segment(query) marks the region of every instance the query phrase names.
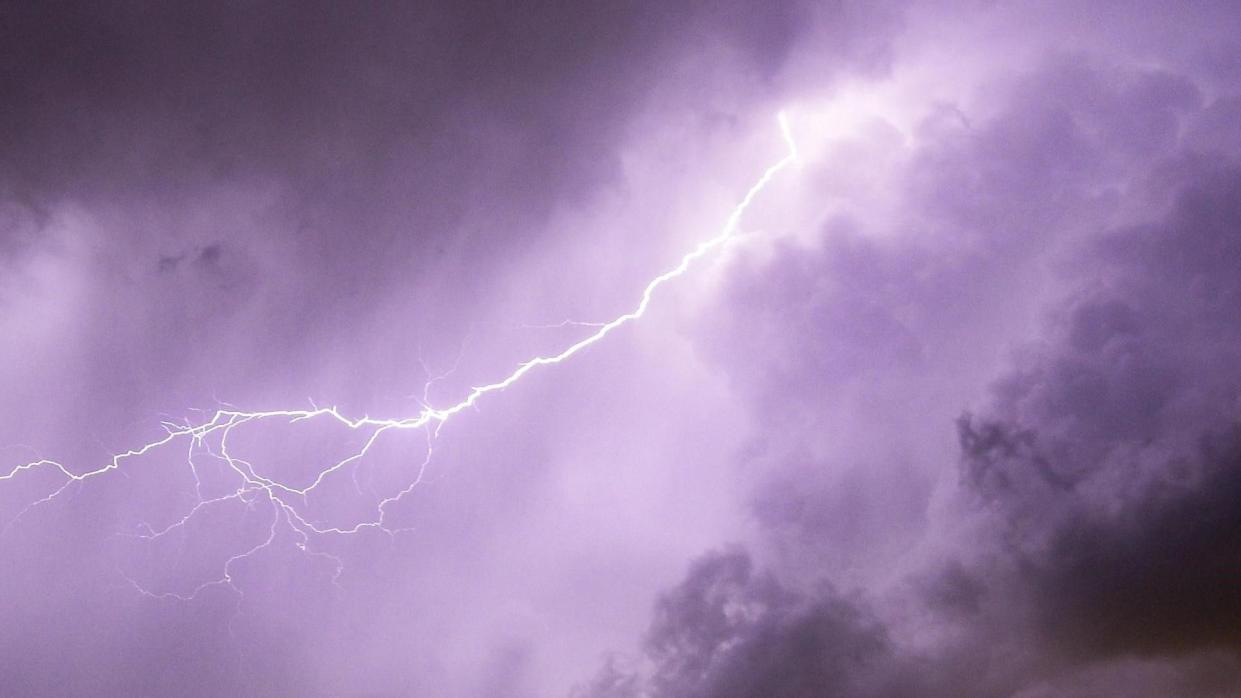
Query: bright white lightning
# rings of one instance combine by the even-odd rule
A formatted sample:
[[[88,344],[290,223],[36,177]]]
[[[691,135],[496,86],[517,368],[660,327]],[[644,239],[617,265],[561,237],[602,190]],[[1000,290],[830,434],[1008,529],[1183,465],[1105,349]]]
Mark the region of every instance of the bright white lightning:
[[[651,280],[643,290],[638,304],[629,312],[603,323],[564,322],[560,326],[592,327],[594,332],[554,354],[536,357],[523,362],[503,379],[472,388],[458,403],[437,409],[426,404],[417,415],[400,419],[352,418],[341,414],[336,407],[249,412],[236,409],[217,409],[210,420],[195,424],[164,423],[166,433],[162,438],[113,456],[109,462],[93,470],[77,474],[55,460],[41,459],[19,465],[0,475],[0,481],[13,479],[22,472],[44,468],[59,471],[66,479],[60,487],[24,508],[0,533],[32,508],[53,500],[73,484],[106,474],[126,462],[183,439],[188,447],[187,462],[194,479],[197,502],[183,517],[158,530],[145,524],[135,536],[153,541],[187,524],[204,508],[238,500],[252,507],[262,502],[270,505],[272,517],[266,540],[226,559],[219,578],[202,583],[188,593],[152,592],[129,580],[138,592],[158,598],[192,599],[208,587],[225,586],[240,594],[240,589],[234,585],[232,565],[273,544],[282,520],[298,541],[295,546],[306,552],[311,534],[352,534],[371,528],[390,534],[398,532],[386,525],[387,508],[414,490],[421,482],[431,459],[433,439],[442,425],[457,414],[473,406],[485,395],[511,387],[537,367],[562,363],[646,313],[658,288],[684,274],[694,262],[728,243],[735,235],[743,215],[776,175],[797,160],[797,149],[784,112],[777,119],[788,152],[778,161],[766,169],[734,207],[716,236],[699,243],[674,266]],[[427,437],[427,453],[406,487],[377,501],[375,518],[345,527],[317,525],[308,521],[289,500],[304,497],[321,485],[327,477],[364,457],[384,433],[425,428]],[[369,434],[358,451],[318,472],[309,486],[295,487],[261,475],[251,463],[229,453],[229,436],[241,425],[270,420],[302,421],[326,418],[352,430],[368,430]],[[204,500],[195,457],[196,448],[221,461],[240,478],[240,484],[230,493]],[[341,561],[323,552],[310,553],[332,560],[339,576]]]

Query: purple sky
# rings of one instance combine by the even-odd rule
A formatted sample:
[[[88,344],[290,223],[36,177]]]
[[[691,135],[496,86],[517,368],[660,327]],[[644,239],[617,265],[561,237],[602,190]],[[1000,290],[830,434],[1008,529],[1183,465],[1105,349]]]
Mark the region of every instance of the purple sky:
[[[1111,697],[1241,696],[1241,37],[1241,10],[1232,2],[865,2],[507,3],[475,1],[384,6],[343,3],[0,3],[0,696],[221,696],[523,698]],[[780,166],[726,239],[656,291],[644,313],[556,364],[539,366],[442,421],[428,418],[540,356],[555,356],[636,308],[648,283],[723,230],[731,212],[769,167]],[[226,415],[329,407],[350,419],[429,421],[424,428],[350,428],[323,414],[297,422],[270,416],[212,430]],[[166,438],[180,436],[80,481],[121,454]],[[782,110],[799,155],[791,164],[776,116]]]

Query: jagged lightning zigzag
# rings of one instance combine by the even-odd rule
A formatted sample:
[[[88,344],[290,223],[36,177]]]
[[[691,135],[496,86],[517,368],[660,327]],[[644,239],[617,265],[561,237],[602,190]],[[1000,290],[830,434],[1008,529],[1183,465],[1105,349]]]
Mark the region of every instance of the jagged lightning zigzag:
[[[220,578],[203,583],[187,594],[151,592],[130,580],[139,591],[152,596],[191,599],[208,587],[224,585],[240,593],[232,579],[230,566],[272,544],[282,519],[298,539],[297,547],[306,552],[310,534],[353,534],[371,527],[391,534],[396,531],[385,526],[387,508],[411,492],[420,483],[431,458],[433,437],[439,428],[456,414],[475,405],[483,396],[512,386],[537,367],[560,363],[598,342],[622,326],[644,316],[656,292],[663,284],[684,274],[695,261],[728,242],[735,234],[742,216],[771,180],[797,159],[797,149],[784,112],[777,115],[781,133],[787,147],[786,156],[767,168],[733,209],[717,235],[702,242],[685,254],[677,265],[652,279],[645,287],[636,308],[605,323],[571,323],[595,328],[592,333],[553,355],[539,356],[524,362],[501,380],[472,388],[463,400],[446,408],[425,407],[415,416],[402,419],[348,418],[334,407],[253,412],[219,408],[207,422],[182,425],[165,422],[166,436],[115,456],[98,469],[76,474],[54,459],[40,459],[20,465],[0,476],[0,481],[9,480],[23,472],[41,468],[57,469],[65,478],[65,483],[44,497],[31,503],[4,526],[5,530],[32,508],[51,501],[73,485],[120,468],[124,461],[139,457],[180,440],[188,441],[188,462],[196,484],[197,502],[182,518],[159,530],[146,526],[137,537],[156,539],[188,523],[203,508],[235,499],[251,504],[264,498],[272,504],[273,516],[267,539],[252,548],[228,558]],[[303,497],[316,489],[328,476],[363,458],[382,435],[393,430],[427,429],[427,453],[409,486],[377,502],[377,518],[347,527],[319,527],[304,518],[285,497]],[[352,430],[373,429],[358,451],[318,472],[312,483],[305,487],[297,488],[260,475],[250,463],[228,453],[228,437],[233,430],[245,424],[278,418],[294,422],[316,419],[330,419]],[[193,459],[195,448],[204,449],[208,454],[225,462],[241,479],[241,484],[233,493],[203,500],[200,478]],[[341,561],[325,553],[315,552],[336,562],[338,576]],[[218,452],[213,452],[207,438],[215,438]]]

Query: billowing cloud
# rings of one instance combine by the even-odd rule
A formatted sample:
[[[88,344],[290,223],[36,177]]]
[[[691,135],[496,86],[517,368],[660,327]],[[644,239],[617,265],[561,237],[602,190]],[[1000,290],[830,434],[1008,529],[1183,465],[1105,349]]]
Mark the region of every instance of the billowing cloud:
[[[739,259],[710,330],[706,352],[725,368],[762,423],[737,465],[754,484],[755,549],[769,571],[755,571],[743,554],[704,558],[656,608],[651,637],[694,638],[678,653],[651,639],[626,674],[612,665],[596,682],[631,687],[633,695],[663,695],[669,673],[683,682],[666,695],[744,696],[1053,695],[1234,695],[1237,672],[1237,577],[1239,356],[1238,153],[1218,116],[1231,99],[1210,77],[1188,71],[1129,64],[1105,46],[1046,52],[1020,69],[992,74],[985,97],[930,108],[912,132],[894,140],[875,127],[849,147],[872,151],[874,161],[897,162],[883,177],[896,210],[870,217],[847,197],[831,206],[819,231],[762,258]],[[759,591],[718,592],[715,613],[699,611],[704,577],[718,580],[712,589],[787,589],[803,610],[744,601]],[[856,595],[822,590],[843,583]],[[841,608],[858,621],[840,626]]]
[[[0,476],[0,593],[0,691],[21,695],[211,695],[700,697],[1238,695],[1241,543],[1241,67],[1237,11],[1222,1],[1173,10],[1156,3],[810,2],[625,5],[445,3],[389,8],[233,3],[196,8],[74,3],[0,7]],[[220,442],[156,450],[27,510],[64,481],[55,468],[8,469],[47,456],[80,472],[226,404],[251,410],[336,405],[350,415],[404,416],[447,403],[633,308],[645,283],[717,230],[753,180],[785,152],[773,115],[782,108],[800,152],[745,213],[736,240],[657,293],[648,315],[566,363],[540,369],[437,429],[395,434],[291,504],[303,526],[257,489],[234,497]],[[243,424],[227,446],[258,475],[300,484],[365,443],[365,434],[316,422]],[[415,479],[418,484],[383,514],[397,532],[307,536],[305,526],[346,527]]]

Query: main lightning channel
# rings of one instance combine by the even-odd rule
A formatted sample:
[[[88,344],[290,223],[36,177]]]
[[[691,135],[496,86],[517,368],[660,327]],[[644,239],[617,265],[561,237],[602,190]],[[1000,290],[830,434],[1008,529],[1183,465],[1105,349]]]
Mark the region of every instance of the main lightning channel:
[[[604,323],[573,323],[594,328],[592,333],[554,354],[538,356],[521,363],[503,379],[471,388],[464,398],[450,406],[437,408],[425,405],[417,415],[396,420],[345,416],[335,406],[251,412],[234,409],[217,409],[209,420],[195,424],[162,423],[166,433],[159,439],[115,455],[101,467],[78,474],[56,460],[41,458],[15,467],[0,476],[0,481],[10,480],[27,471],[48,468],[58,471],[66,480],[49,494],[29,504],[0,530],[0,535],[34,507],[50,502],[73,485],[120,468],[125,461],[138,458],[176,441],[187,440],[190,452],[187,461],[194,478],[198,501],[187,514],[167,527],[156,530],[146,524],[136,537],[154,540],[190,522],[202,509],[238,499],[252,506],[255,497],[264,498],[271,504],[273,517],[269,536],[261,543],[227,560],[221,578],[201,584],[190,594],[152,593],[130,580],[139,591],[154,597],[194,598],[201,590],[220,584],[241,592],[233,583],[230,565],[272,544],[281,518],[299,539],[298,547],[305,551],[309,534],[351,534],[371,527],[394,533],[384,524],[388,506],[410,493],[421,481],[430,460],[432,438],[446,422],[487,395],[511,387],[536,368],[561,363],[602,340],[616,330],[644,316],[659,288],[686,273],[694,262],[729,242],[736,233],[743,215],[774,178],[798,159],[797,147],[784,112],[776,117],[787,151],[781,159],[767,168],[731,211],[717,235],[699,243],[674,266],[647,282],[636,306],[630,311]],[[318,525],[305,518],[285,497],[304,497],[321,485],[328,476],[362,459],[381,436],[390,431],[427,429],[427,450],[413,480],[402,491],[377,501],[375,520],[360,522],[348,527]],[[352,430],[369,430],[369,435],[355,453],[319,471],[308,485],[298,487],[261,475],[252,464],[228,452],[228,438],[233,431],[243,425],[278,419],[294,422],[326,418]],[[239,487],[229,494],[204,500],[194,455],[197,446],[241,477]]]

